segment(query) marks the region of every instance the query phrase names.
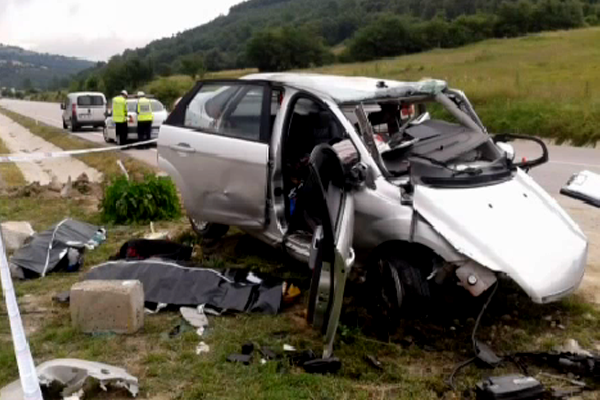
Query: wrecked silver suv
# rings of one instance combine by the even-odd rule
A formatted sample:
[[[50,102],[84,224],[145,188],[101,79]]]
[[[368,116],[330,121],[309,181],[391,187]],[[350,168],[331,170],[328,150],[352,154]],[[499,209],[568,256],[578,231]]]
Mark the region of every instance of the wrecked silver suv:
[[[574,291],[582,279],[587,257],[587,240],[581,230],[547,193],[523,171],[547,161],[547,149],[539,140],[543,155],[537,160],[514,162],[514,151],[506,142],[511,135],[490,137],[463,92],[449,89],[445,82],[432,80],[412,83],[367,78],[285,73],[251,75],[238,80],[200,82],[184,97],[162,127],[158,143],[159,166],[174,179],[182,195],[194,229],[201,234],[214,237],[225,234],[228,225],[234,225],[308,263],[314,271],[309,307],[309,319],[332,337],[340,310],[345,278],[354,261],[354,252],[367,271],[367,280],[378,280],[389,307],[399,310],[421,302],[420,297],[429,295],[431,286],[454,280],[476,297],[485,291],[504,273],[517,283],[536,303],[554,301]]]

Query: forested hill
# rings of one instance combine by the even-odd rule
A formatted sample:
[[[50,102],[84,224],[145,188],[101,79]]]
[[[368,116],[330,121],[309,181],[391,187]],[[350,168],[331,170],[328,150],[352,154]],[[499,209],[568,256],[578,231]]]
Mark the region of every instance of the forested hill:
[[[57,88],[61,86],[61,79],[63,85],[67,82],[70,76],[93,66],[93,62],[79,59],[30,51],[17,47],[0,44],[0,87],[4,87],[20,89],[28,89],[35,88],[44,89]]]
[[[600,0],[249,0],[231,8],[228,13],[208,23],[170,37],[157,40],[140,49],[126,51],[123,55],[113,57],[108,65],[87,72],[79,77],[78,86],[84,86],[89,78],[91,86],[113,92],[122,86],[134,87],[155,77],[181,73],[194,77],[204,71],[257,67],[263,70],[278,70],[304,67],[339,61],[365,60],[421,51],[436,47],[455,47],[491,37],[511,37],[544,30],[566,29],[597,24],[600,18]]]

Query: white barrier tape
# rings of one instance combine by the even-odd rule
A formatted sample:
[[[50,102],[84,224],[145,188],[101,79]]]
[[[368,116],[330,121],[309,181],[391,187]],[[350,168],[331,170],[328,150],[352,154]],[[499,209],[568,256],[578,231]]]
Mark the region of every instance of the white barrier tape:
[[[15,162],[29,162],[46,159],[53,158],[71,157],[71,156],[120,150],[156,143],[158,139],[153,139],[147,141],[139,142],[120,146],[116,146],[67,151],[38,153],[29,153],[7,154],[0,155],[0,163]]]
[[[0,233],[0,278],[10,324],[13,343],[19,372],[20,380],[24,395],[23,400],[43,400],[36,369],[27,340],[23,326],[17,302],[6,255],[1,230]]]

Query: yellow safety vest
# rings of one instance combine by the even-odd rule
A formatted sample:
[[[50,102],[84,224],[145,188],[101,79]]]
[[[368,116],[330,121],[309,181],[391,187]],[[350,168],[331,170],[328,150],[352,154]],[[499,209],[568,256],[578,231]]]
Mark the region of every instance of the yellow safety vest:
[[[143,97],[138,100],[137,113],[138,111],[138,119],[137,117],[138,122],[153,122],[153,114],[151,106],[151,101]]]
[[[113,113],[112,118],[115,123],[122,123],[127,122],[127,115],[128,115],[126,99],[122,96],[118,96],[112,99],[112,105]]]

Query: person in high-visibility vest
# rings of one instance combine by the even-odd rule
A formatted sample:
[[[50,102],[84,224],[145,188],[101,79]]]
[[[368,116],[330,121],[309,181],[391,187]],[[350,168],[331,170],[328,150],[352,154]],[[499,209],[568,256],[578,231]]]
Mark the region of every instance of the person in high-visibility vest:
[[[150,140],[151,136],[151,132],[153,119],[153,114],[150,100],[146,98],[144,92],[138,92],[138,96],[137,115],[138,113],[137,121],[138,139],[142,141]]]
[[[128,131],[128,121],[127,99],[128,95],[127,91],[123,90],[120,95],[113,98],[112,103],[112,116],[114,124],[115,122],[117,143],[120,145],[124,145],[126,143]]]

